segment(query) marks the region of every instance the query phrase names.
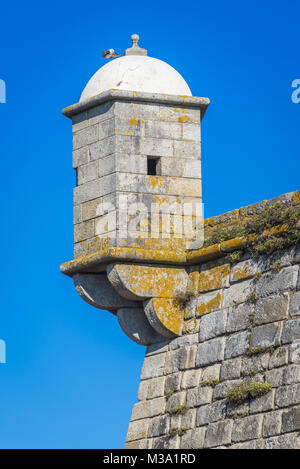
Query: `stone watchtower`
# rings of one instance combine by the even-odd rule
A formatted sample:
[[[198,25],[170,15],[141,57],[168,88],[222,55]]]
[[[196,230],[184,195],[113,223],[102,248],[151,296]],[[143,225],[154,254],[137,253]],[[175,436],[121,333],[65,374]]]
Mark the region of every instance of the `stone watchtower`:
[[[147,56],[147,51],[138,46],[138,35],[132,35],[133,46],[125,51],[125,56],[111,61],[98,70],[85,87],[79,102],[62,111],[73,120],[73,165],[76,170],[77,182],[74,192],[74,259],[61,266],[61,272],[72,277],[78,294],[92,306],[112,312],[127,336],[137,343],[148,346],[142,370],[137,402],[133,409],[127,436],[126,448],[232,448],[247,449],[300,447],[300,191],[238,209],[203,221],[202,216],[200,128],[209,100],[192,96],[189,87],[177,71],[164,62]]]
[[[133,46],[126,51],[124,56],[109,62],[98,70],[88,83],[83,91],[79,102],[64,109],[62,113],[73,120],[73,163],[77,176],[77,185],[74,191],[74,260],[63,265],[62,272],[73,277],[77,291],[87,302],[99,308],[107,309],[116,314],[125,333],[138,343],[149,344],[179,334],[182,326],[182,312],[168,304],[176,292],[184,291],[188,277],[182,265],[185,261],[186,250],[202,247],[201,145],[200,140],[200,125],[209,102],[207,98],[192,97],[190,89],[179,73],[165,62],[147,56],[147,51],[138,46],[139,35],[132,35]]]

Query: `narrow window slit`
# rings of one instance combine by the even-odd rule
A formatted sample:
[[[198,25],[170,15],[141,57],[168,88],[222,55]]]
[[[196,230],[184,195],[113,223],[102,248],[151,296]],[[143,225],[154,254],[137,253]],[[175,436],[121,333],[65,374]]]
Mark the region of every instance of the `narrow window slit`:
[[[158,175],[158,168],[159,158],[147,157],[147,175]]]

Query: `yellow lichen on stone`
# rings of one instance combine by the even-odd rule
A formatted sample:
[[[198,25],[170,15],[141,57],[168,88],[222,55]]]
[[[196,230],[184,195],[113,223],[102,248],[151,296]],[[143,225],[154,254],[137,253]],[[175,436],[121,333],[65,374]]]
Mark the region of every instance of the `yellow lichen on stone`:
[[[293,193],[295,194],[292,195],[292,199],[295,204],[300,204],[300,190]]]
[[[200,275],[198,271],[194,271],[189,274],[189,276],[187,290],[192,292],[197,293],[199,284],[199,275]]]
[[[118,264],[113,267],[117,273],[123,289],[138,297],[146,298],[149,297],[172,298],[177,292],[185,289],[187,282],[187,275],[185,269],[162,267],[158,266],[156,267],[133,264]]]
[[[138,120],[136,118],[133,118],[129,119],[129,124],[132,126],[136,126],[138,124]]]
[[[178,116],[178,121],[179,123],[183,123],[191,119],[190,118],[189,116],[180,116],[179,118]]]
[[[149,186],[153,189],[157,188],[161,188],[163,184],[164,180],[162,176],[148,176],[148,182]]]
[[[219,244],[215,244],[201,249],[188,252],[187,256],[187,260],[194,263],[195,262],[204,262],[211,259],[216,258],[220,256],[220,246]]]
[[[204,271],[199,273],[199,282],[198,286],[199,292],[201,292],[218,289],[223,287],[230,273],[230,269],[228,264],[223,264],[223,265],[215,267],[209,270]]]
[[[220,246],[221,247],[221,251],[225,252],[229,252],[240,249],[246,245],[247,243],[247,239],[244,237],[239,237],[231,240],[225,241],[222,242]]]
[[[200,296],[198,302],[201,303],[197,305],[196,310],[196,314],[197,316],[201,316],[209,313],[220,308],[222,303],[223,296],[221,292],[218,292],[205,301],[203,300],[202,304],[201,302],[201,298]]]
[[[245,279],[255,274],[257,268],[256,266],[252,264],[250,260],[248,260],[232,268],[232,280],[236,280],[234,281]]]
[[[250,243],[254,241],[257,237],[257,234],[253,233],[254,234],[249,234],[247,238]]]
[[[264,230],[263,235],[266,236],[270,235],[271,234],[277,234],[288,230],[289,229],[289,225],[287,224],[283,224],[285,225],[280,225],[273,227],[269,229]]]
[[[179,308],[175,301],[171,299],[165,298],[153,298],[152,301],[153,307],[155,311],[156,316],[161,323],[167,330],[172,332],[178,336],[181,332],[183,322],[184,314],[183,310]]]
[[[192,333],[196,331],[198,326],[198,322],[196,318],[194,316],[193,318],[184,323],[184,324],[182,328],[182,334],[188,334]]]

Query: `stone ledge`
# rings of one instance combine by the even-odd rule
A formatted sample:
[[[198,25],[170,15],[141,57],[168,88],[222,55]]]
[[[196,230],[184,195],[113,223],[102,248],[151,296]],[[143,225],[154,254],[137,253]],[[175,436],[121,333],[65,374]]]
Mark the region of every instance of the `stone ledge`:
[[[184,251],[156,250],[133,248],[112,248],[103,249],[91,254],[82,256],[68,262],[62,264],[60,268],[61,272],[71,277],[77,273],[82,272],[97,272],[104,271],[108,264],[116,261],[131,262],[141,262],[177,265],[185,264],[186,260],[186,254]]]
[[[63,115],[70,118],[75,115],[86,110],[106,102],[118,100],[131,101],[148,102],[162,104],[182,105],[199,108],[202,110],[201,119],[203,118],[206,110],[210,102],[209,98],[203,97],[197,97],[173,95],[132,91],[128,91],[113,89],[106,91],[84,101],[76,103],[63,109],[62,111]]]

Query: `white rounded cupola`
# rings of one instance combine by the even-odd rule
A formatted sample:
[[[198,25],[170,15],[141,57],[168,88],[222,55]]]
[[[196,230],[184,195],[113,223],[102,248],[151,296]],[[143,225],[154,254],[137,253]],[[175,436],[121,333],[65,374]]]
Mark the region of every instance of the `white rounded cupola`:
[[[127,49],[124,56],[108,62],[96,72],[88,82],[81,95],[80,101],[84,101],[110,89],[153,93],[187,96],[192,96],[191,90],[181,75],[175,69],[165,62],[158,59],[147,56],[147,51],[138,46],[139,36],[135,34],[131,36],[133,44],[131,48]]]

